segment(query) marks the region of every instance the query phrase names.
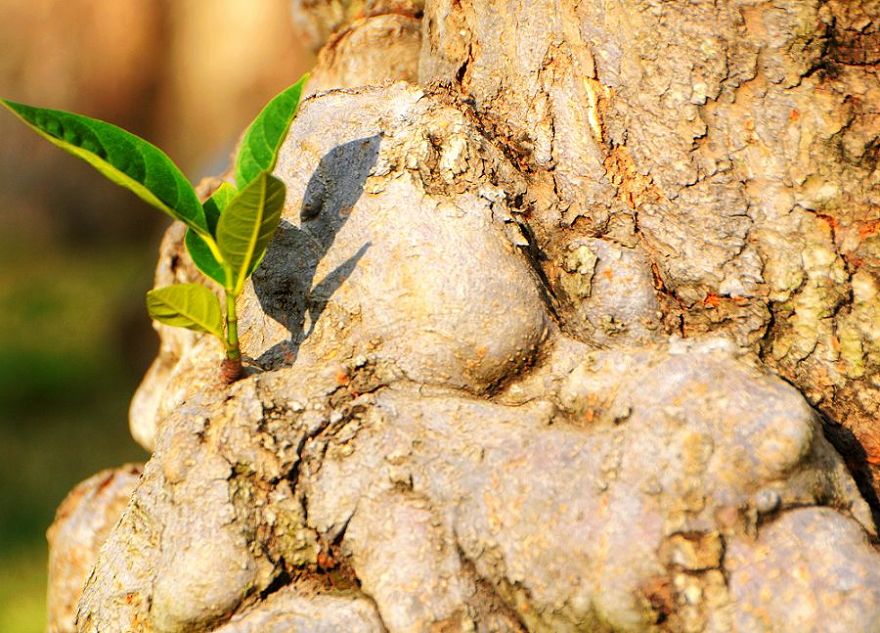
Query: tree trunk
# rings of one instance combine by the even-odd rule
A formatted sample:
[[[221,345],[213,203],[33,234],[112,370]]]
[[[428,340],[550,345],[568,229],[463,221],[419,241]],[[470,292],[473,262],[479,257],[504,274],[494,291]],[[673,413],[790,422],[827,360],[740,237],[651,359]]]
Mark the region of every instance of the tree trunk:
[[[425,0],[297,0],[292,4],[304,36],[326,44],[275,171],[289,188],[281,228],[239,305],[242,347],[253,361],[249,376],[230,387],[216,383],[219,349],[211,338],[158,327],[163,349],[132,403],[132,434],[154,453],[100,554],[77,607],[79,631],[848,631],[880,629],[880,557],[876,548],[880,323],[879,115],[880,2],[872,0]],[[196,278],[175,225],[162,245],[156,285]]]

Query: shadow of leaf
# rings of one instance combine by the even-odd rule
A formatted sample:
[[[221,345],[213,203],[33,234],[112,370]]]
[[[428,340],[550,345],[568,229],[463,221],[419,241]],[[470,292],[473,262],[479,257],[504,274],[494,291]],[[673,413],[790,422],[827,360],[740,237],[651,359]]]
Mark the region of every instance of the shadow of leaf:
[[[316,285],[312,287],[318,266],[331,247],[362,194],[366,180],[377,161],[381,136],[374,135],[345,143],[334,148],[322,158],[307,185],[301,206],[299,227],[287,221],[282,221],[261,265],[253,274],[254,290],[263,312],[290,331],[291,338],[265,351],[255,362],[265,370],[292,363],[303,341],[307,339],[332,296],[351,274],[370,246],[369,242],[365,243]],[[309,328],[304,329],[308,314]]]

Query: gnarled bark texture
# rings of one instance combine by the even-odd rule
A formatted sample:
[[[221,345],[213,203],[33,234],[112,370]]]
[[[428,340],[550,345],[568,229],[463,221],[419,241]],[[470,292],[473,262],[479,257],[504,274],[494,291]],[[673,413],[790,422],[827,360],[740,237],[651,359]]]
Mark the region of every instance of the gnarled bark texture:
[[[154,452],[118,523],[106,539],[78,604],[79,631],[847,631],[880,630],[880,554],[876,551],[877,371],[880,355],[878,172],[880,2],[826,0],[580,0],[427,0],[423,2],[293,2],[300,23],[315,43],[326,40],[305,102],[281,151],[276,173],[289,188],[281,227],[239,304],[242,349],[253,361],[249,376],[228,388],[217,383],[217,342],[159,326],[163,349],[132,403],[132,434]],[[156,284],[196,277],[174,226],[163,244]]]

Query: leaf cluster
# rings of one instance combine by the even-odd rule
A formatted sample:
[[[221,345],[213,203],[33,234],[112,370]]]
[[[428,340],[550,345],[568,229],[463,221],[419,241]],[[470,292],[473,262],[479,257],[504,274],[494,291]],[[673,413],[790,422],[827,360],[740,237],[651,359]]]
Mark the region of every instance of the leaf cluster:
[[[147,294],[147,307],[151,316],[159,322],[212,334],[225,343],[228,358],[239,358],[234,301],[242,292],[247,279],[259,264],[279,223],[285,197],[285,185],[272,175],[280,146],[296,113],[307,75],[272,99],[257,116],[243,135],[234,165],[235,183],[224,183],[202,204],[189,180],[163,151],[141,138],[107,122],[68,112],[36,107],[1,99],[0,103],[48,141],[89,163],[110,180],[126,188],[151,205],[187,226],[186,247],[199,270],[222,286],[227,296],[227,325],[224,336],[223,315],[218,297],[207,286],[199,284],[179,284],[152,290]]]

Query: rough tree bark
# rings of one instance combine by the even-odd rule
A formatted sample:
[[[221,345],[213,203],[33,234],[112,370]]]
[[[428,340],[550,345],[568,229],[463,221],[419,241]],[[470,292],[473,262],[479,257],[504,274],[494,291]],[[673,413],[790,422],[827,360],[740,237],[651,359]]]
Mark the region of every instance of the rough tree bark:
[[[153,453],[134,491],[116,489],[129,503],[98,554],[82,595],[55,591],[52,600],[76,607],[79,631],[880,631],[880,556],[876,549],[880,321],[880,171],[880,83],[880,2],[872,0],[474,0],[378,1],[300,0],[292,4],[304,37],[323,45],[310,90],[283,148],[276,173],[289,187],[282,226],[239,306],[243,349],[254,361],[249,377],[227,388],[216,384],[217,348],[211,339],[158,326],[163,348],[132,403],[132,434]],[[196,277],[174,225],[162,245],[156,285]],[[78,495],[67,506],[108,507],[99,495]],[[60,617],[52,630],[72,630]]]

